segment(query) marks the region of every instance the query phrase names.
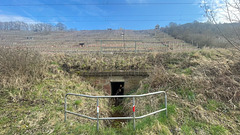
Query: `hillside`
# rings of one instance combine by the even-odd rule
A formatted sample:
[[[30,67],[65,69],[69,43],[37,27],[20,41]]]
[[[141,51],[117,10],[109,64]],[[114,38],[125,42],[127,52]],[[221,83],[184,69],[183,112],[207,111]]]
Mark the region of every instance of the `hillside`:
[[[159,52],[167,49],[171,50],[188,49],[193,49],[197,48],[181,40],[172,37],[160,31],[148,30],[121,30],[93,30],[71,31],[62,31],[44,32],[22,31],[0,31],[0,46],[15,48],[19,48],[31,50],[35,50],[44,53],[76,53],[97,52],[102,51],[101,47],[105,47],[107,49],[112,49],[117,48],[118,50],[127,47],[127,51],[132,51],[132,49],[135,49],[135,43],[136,45],[136,50],[140,52],[149,52],[155,51]],[[80,46],[79,43],[84,43],[84,46]],[[122,32],[125,35],[122,38]],[[103,41],[107,39],[109,41]]]
[[[138,55],[132,54],[120,55],[108,54],[110,55],[90,54],[40,54],[36,52],[4,48],[1,48],[0,59],[1,64],[0,67],[0,104],[1,108],[0,113],[0,134],[97,134],[96,127],[96,121],[92,121],[69,115],[66,123],[64,123],[64,95],[69,92],[93,95],[104,95],[103,90],[94,88],[87,80],[73,72],[66,71],[64,65],[68,65],[69,68],[81,67],[86,61],[100,64],[94,64],[94,70],[102,70],[102,64],[111,67],[117,63],[121,63],[120,70],[132,65],[138,64],[137,69],[142,67],[143,64],[151,69],[152,73],[145,79],[140,82],[140,87],[131,93],[138,94],[162,90],[166,91],[168,96],[168,117],[165,116],[165,112],[139,120],[137,120],[136,131],[132,130],[132,120],[119,127],[109,127],[109,122],[101,122],[99,134],[224,134],[240,134],[240,93],[239,89],[240,85],[240,53],[233,50],[221,49],[204,49],[186,52],[148,53],[144,55]],[[81,111],[92,116],[95,109],[95,100],[91,100],[72,98],[68,100],[69,108],[73,111]],[[109,116],[113,110],[123,111],[127,116],[132,111],[125,108],[112,108],[109,104],[109,100],[101,100],[101,116]],[[136,109],[143,110],[141,113],[147,112],[155,107],[156,104],[149,104],[149,97],[136,101]],[[155,97],[154,100],[157,104],[161,104],[160,99]],[[125,99],[122,106],[128,106],[129,102]],[[143,63],[135,63],[130,59],[135,59]]]

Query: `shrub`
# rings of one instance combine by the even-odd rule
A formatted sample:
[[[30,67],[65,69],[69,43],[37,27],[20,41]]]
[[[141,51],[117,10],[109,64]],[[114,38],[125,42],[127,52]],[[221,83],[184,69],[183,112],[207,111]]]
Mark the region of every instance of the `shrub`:
[[[43,77],[43,73],[45,68],[45,64],[44,63],[43,58],[39,53],[32,51],[20,49],[2,48],[0,46],[0,88],[22,88],[27,89],[30,85],[39,80]]]

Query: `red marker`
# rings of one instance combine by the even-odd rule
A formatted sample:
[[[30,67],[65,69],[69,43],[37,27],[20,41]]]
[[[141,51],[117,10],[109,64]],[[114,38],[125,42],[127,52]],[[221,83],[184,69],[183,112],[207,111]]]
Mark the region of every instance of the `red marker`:
[[[99,106],[97,106],[97,113],[99,113]]]
[[[133,105],[133,112],[135,112],[135,105]]]

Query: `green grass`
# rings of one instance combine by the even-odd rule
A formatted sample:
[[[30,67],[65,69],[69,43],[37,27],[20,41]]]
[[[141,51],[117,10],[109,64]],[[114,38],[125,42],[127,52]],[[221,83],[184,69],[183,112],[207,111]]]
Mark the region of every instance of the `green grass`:
[[[217,135],[225,135],[229,134],[229,131],[222,126],[220,125],[214,125],[204,122],[197,121],[194,119],[190,117],[185,117],[185,119],[183,125],[181,127],[182,130],[180,131],[185,135],[199,134],[200,130],[206,134]]]
[[[155,119],[154,117],[147,117],[141,120],[138,120],[136,125],[136,129],[139,130],[139,129],[143,129],[149,126],[152,126],[153,122]]]
[[[149,88],[149,84],[144,84],[144,89],[148,89]]]
[[[183,74],[188,75],[190,75],[194,72],[189,68],[185,68],[187,69],[183,69],[182,72]]]
[[[205,125],[199,122],[197,122],[192,119],[186,117],[186,119],[184,123],[181,127],[182,131],[181,132],[186,135],[189,135],[196,134],[194,130],[194,129],[198,128],[203,129],[207,127],[203,126]]]
[[[194,131],[195,130],[191,129],[193,128],[187,125],[183,125],[181,128],[183,134],[186,135],[193,135]]]
[[[117,106],[111,106],[111,111],[112,113],[121,112],[123,111],[123,106],[119,105]]]
[[[50,64],[54,65],[58,65],[59,64],[55,61],[51,61]]]
[[[137,90],[136,94],[141,94],[148,93],[148,90],[150,86],[149,84],[144,84],[143,87],[143,89],[139,90]]]
[[[9,117],[4,117],[0,118],[0,125],[7,124],[7,123],[12,121],[11,120]]]
[[[223,126],[219,125],[214,125],[210,127],[210,133],[214,135],[224,135],[228,134],[228,130],[226,130]]]
[[[195,93],[193,91],[188,88],[180,88],[176,90],[176,93],[180,95],[184,98],[186,98],[190,101],[194,101],[196,97],[195,98]]]
[[[145,111],[149,112],[152,111],[153,108],[152,108],[150,104],[147,104],[145,107]]]
[[[218,102],[215,100],[208,100],[207,104],[204,105],[204,107],[206,110],[215,111],[219,108],[223,106],[222,103]]]
[[[69,124],[66,130],[68,135],[69,134],[86,134],[84,133],[93,134],[97,134],[97,132],[96,125],[86,124],[88,123],[82,124],[78,124],[74,123],[77,125],[73,126],[69,126]],[[58,129],[62,127],[62,125],[59,125],[59,128],[55,129],[56,134],[58,134],[60,133],[58,132],[59,130],[61,134],[64,134],[64,132],[61,132],[61,129]],[[99,131],[102,132],[102,131],[103,130]]]
[[[237,116],[237,118],[240,122],[240,116]]]
[[[157,120],[161,123],[168,126],[175,126],[177,124],[175,120],[174,121],[174,116],[175,116],[177,115],[176,106],[175,104],[168,104],[167,107],[167,115],[166,117],[166,112],[164,111],[159,113],[158,117],[157,115]],[[164,104],[162,108],[166,107],[164,106]]]
[[[74,103],[74,105],[78,106],[79,105],[82,103],[82,100],[76,100]]]

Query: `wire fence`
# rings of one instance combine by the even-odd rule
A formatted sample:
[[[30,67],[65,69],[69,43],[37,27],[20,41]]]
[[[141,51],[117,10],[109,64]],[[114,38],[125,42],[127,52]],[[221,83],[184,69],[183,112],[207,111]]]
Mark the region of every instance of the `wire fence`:
[[[17,41],[19,40],[13,41],[15,40],[3,42],[5,41],[1,41],[0,46],[6,48],[14,48],[31,50],[38,51],[44,53],[107,53],[105,54],[112,53],[135,53],[156,52],[169,52],[194,50],[198,49],[198,48],[184,42],[170,41],[153,42],[149,41],[135,40],[103,40],[87,41],[89,40],[78,42],[74,41],[70,42],[54,41],[36,41],[33,39],[29,39],[27,40],[23,40]]]

